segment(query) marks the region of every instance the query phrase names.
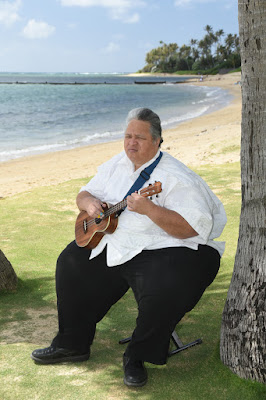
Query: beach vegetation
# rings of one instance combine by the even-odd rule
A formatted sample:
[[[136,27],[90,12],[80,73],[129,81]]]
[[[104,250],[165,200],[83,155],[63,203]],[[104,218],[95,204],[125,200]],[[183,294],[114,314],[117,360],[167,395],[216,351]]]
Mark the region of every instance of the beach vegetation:
[[[233,70],[231,70],[227,73],[229,73],[241,72],[241,67],[239,67]]]
[[[185,71],[189,72],[193,71],[194,74],[216,74],[221,70],[226,70],[235,69],[241,66],[239,39],[238,35],[229,33],[226,36],[222,28],[215,32],[210,25],[206,25],[204,29],[206,33],[201,40],[191,39],[189,43],[180,46],[176,43],[171,43],[167,44],[160,40],[160,46],[149,51],[146,55],[145,61],[146,65],[138,72],[173,73],[177,71]]]
[[[227,224],[220,240],[226,240],[226,248],[218,276],[192,311],[188,313],[178,325],[177,332],[184,343],[201,338],[203,343],[180,353],[170,358],[166,366],[156,366],[148,363],[149,380],[145,388],[129,390],[123,383],[122,358],[125,347],[117,343],[120,339],[131,335],[137,314],[135,299],[131,290],[112,308],[98,326],[90,360],[80,363],[38,366],[31,360],[30,355],[35,348],[47,346],[57,331],[57,321],[55,283],[54,277],[56,260],[60,252],[74,237],[74,226],[78,211],[75,204],[75,198],[81,186],[87,183],[88,179],[78,179],[47,187],[40,187],[27,192],[15,195],[1,200],[0,216],[2,225],[1,237],[2,249],[12,264],[18,276],[18,285],[14,292],[6,291],[0,292],[0,334],[1,354],[0,399],[11,400],[17,399],[66,400],[84,399],[103,400],[122,400],[129,399],[148,400],[175,399],[184,400],[188,399],[221,400],[227,399],[242,400],[260,400],[266,397],[266,385],[239,378],[220,362],[219,349],[221,318],[232,273],[237,243],[241,200],[240,173],[239,163],[228,163],[223,165],[205,165],[193,170],[199,173],[224,203],[228,219]]]

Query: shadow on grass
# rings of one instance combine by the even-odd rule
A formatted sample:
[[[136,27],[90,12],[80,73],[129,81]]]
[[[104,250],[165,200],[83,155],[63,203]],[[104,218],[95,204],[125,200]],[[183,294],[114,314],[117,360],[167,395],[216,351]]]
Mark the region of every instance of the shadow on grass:
[[[9,311],[13,308],[22,307],[41,307],[42,305],[46,305],[50,302],[45,298],[51,294],[51,289],[53,290],[55,286],[54,283],[55,279],[51,276],[38,277],[40,278],[21,280],[23,279],[18,278],[17,290],[13,291],[4,291],[0,292],[1,310],[5,309]]]
[[[201,345],[193,347],[170,358],[166,366],[157,366],[146,363],[149,379],[146,387],[134,389],[127,388],[123,382],[122,357],[127,345],[119,345],[118,341],[123,337],[130,336],[135,326],[137,311],[135,300],[131,290],[110,310],[106,316],[98,325],[90,360],[84,363],[67,364],[52,366],[35,366],[29,358],[29,351],[27,346],[27,361],[32,368],[32,372],[40,376],[47,375],[51,381],[55,375],[63,386],[60,398],[70,398],[69,393],[73,393],[73,385],[80,384],[84,381],[84,386],[75,386],[75,394],[73,398],[99,398],[114,399],[160,400],[164,398],[171,400],[183,399],[196,400],[200,399],[209,400],[217,399],[226,400],[259,400],[265,397],[265,386],[241,379],[235,375],[221,363],[219,356],[219,341],[221,317],[230,280],[232,274],[221,269],[216,279],[206,291],[196,307],[184,317],[177,327],[177,332],[184,343],[200,338],[204,339]],[[55,302],[54,277],[41,277],[20,282],[16,293],[4,293],[0,295],[0,300],[4,307],[6,320],[3,324],[3,331],[8,330],[7,344],[14,344],[23,342],[42,345],[51,340],[57,322]],[[13,352],[17,355],[19,350],[11,346],[7,353]],[[86,385],[88,397],[84,397]]]
[[[1,317],[0,322],[0,341],[7,343],[17,343],[21,341],[30,342],[33,334],[34,326],[36,329],[36,319],[39,320],[55,316],[56,300],[54,290],[54,277],[40,277],[35,279],[30,279],[24,280],[18,279],[18,283],[16,291],[9,292],[5,291],[0,294],[1,309],[0,313]],[[49,323],[45,324],[40,324],[44,330],[43,334],[45,335],[45,329],[49,329]]]

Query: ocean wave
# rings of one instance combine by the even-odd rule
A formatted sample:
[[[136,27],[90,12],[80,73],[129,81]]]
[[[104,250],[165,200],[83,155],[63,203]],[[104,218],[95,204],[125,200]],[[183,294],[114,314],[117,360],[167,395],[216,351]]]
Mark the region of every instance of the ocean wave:
[[[177,117],[173,117],[166,120],[162,121],[162,127],[166,127],[170,125],[178,124],[185,121],[195,118],[196,118],[202,115],[208,111],[209,110],[209,106],[205,107],[203,107],[194,111],[195,112],[188,112],[185,114],[181,115]]]
[[[108,75],[123,75],[128,73],[122,72],[78,72],[74,74],[79,75],[85,75],[98,76],[98,75],[100,76],[105,75],[103,76]]]
[[[91,135],[82,136],[75,139],[66,140],[50,144],[45,144],[25,147],[20,149],[12,149],[8,150],[0,151],[0,162],[7,161],[11,159],[17,159],[17,158],[40,154],[65,150],[91,144],[95,144],[101,142],[116,140],[123,135],[123,131],[118,131],[110,132],[112,131],[107,131],[102,133],[95,133]]]
[[[147,106],[159,114],[162,121],[163,128],[174,126],[184,121],[189,120],[224,106],[232,99],[227,92],[219,88],[199,87],[185,84],[179,85],[168,83],[164,85],[118,85],[110,87],[100,86],[77,86],[73,92],[72,87],[55,86],[52,90],[40,86],[37,91],[35,86],[11,87],[14,85],[1,86],[1,98],[4,102],[2,109],[0,136],[1,147],[0,152],[0,162],[31,155],[58,151],[93,144],[115,140],[123,136],[124,117],[130,109],[140,106]],[[88,75],[92,73],[84,72],[79,74]],[[95,73],[95,75],[106,75],[103,73]],[[38,75],[35,81],[40,79]],[[28,77],[23,76],[23,80]]]
[[[221,89],[217,88],[219,89],[213,90],[211,90],[206,93],[206,96],[209,97],[216,95],[217,93],[221,93]]]

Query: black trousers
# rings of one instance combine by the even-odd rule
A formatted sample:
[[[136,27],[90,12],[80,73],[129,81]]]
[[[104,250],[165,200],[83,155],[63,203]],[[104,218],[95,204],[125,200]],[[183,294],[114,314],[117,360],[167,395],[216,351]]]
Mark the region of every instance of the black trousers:
[[[59,256],[56,271],[56,284],[58,307],[59,331],[51,344],[61,347],[87,352],[92,344],[97,324],[107,312],[127,291],[131,287],[135,296],[138,307],[138,315],[131,341],[126,350],[126,355],[132,358],[158,364],[166,364],[171,334],[177,324],[185,314],[195,306],[206,289],[214,279],[219,269],[220,263],[220,255],[216,250],[208,246],[199,245],[198,251],[182,247],[174,247],[156,250],[145,250],[131,260],[120,266],[110,267],[106,265],[106,251],[89,261],[89,250],[78,247],[75,242],[71,242]]]

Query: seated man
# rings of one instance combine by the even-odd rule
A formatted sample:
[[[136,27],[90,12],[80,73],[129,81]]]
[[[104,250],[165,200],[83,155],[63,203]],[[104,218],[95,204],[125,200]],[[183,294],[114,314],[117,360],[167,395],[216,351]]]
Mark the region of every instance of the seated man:
[[[161,124],[158,115],[146,108],[133,109],[128,116],[124,140],[124,151],[99,167],[98,172],[80,192],[77,197],[78,208],[87,212],[94,223],[100,222],[104,213],[105,203],[116,204],[121,201],[138,177],[143,169],[150,165],[162,154],[161,158],[144,186],[159,180],[162,185],[162,193],[152,199],[135,192],[127,197],[127,206],[119,217],[117,229],[111,234],[105,234],[96,247],[90,250],[78,246],[75,241],[69,244],[58,258],[56,273],[56,285],[58,304],[59,331],[49,347],[33,351],[32,359],[41,364],[49,364],[70,361],[86,361],[90,355],[90,347],[94,338],[96,325],[108,311],[131,287],[138,306],[138,315],[134,332],[123,358],[125,384],[129,386],[143,386],[147,381],[147,373],[144,361],[160,365],[166,363],[171,335],[176,325],[186,313],[196,305],[206,288],[211,284],[219,269],[221,256],[224,250],[224,243],[213,240],[220,236],[226,222],[226,215],[222,204],[202,179],[180,162],[165,152],[160,152],[161,134]]]

